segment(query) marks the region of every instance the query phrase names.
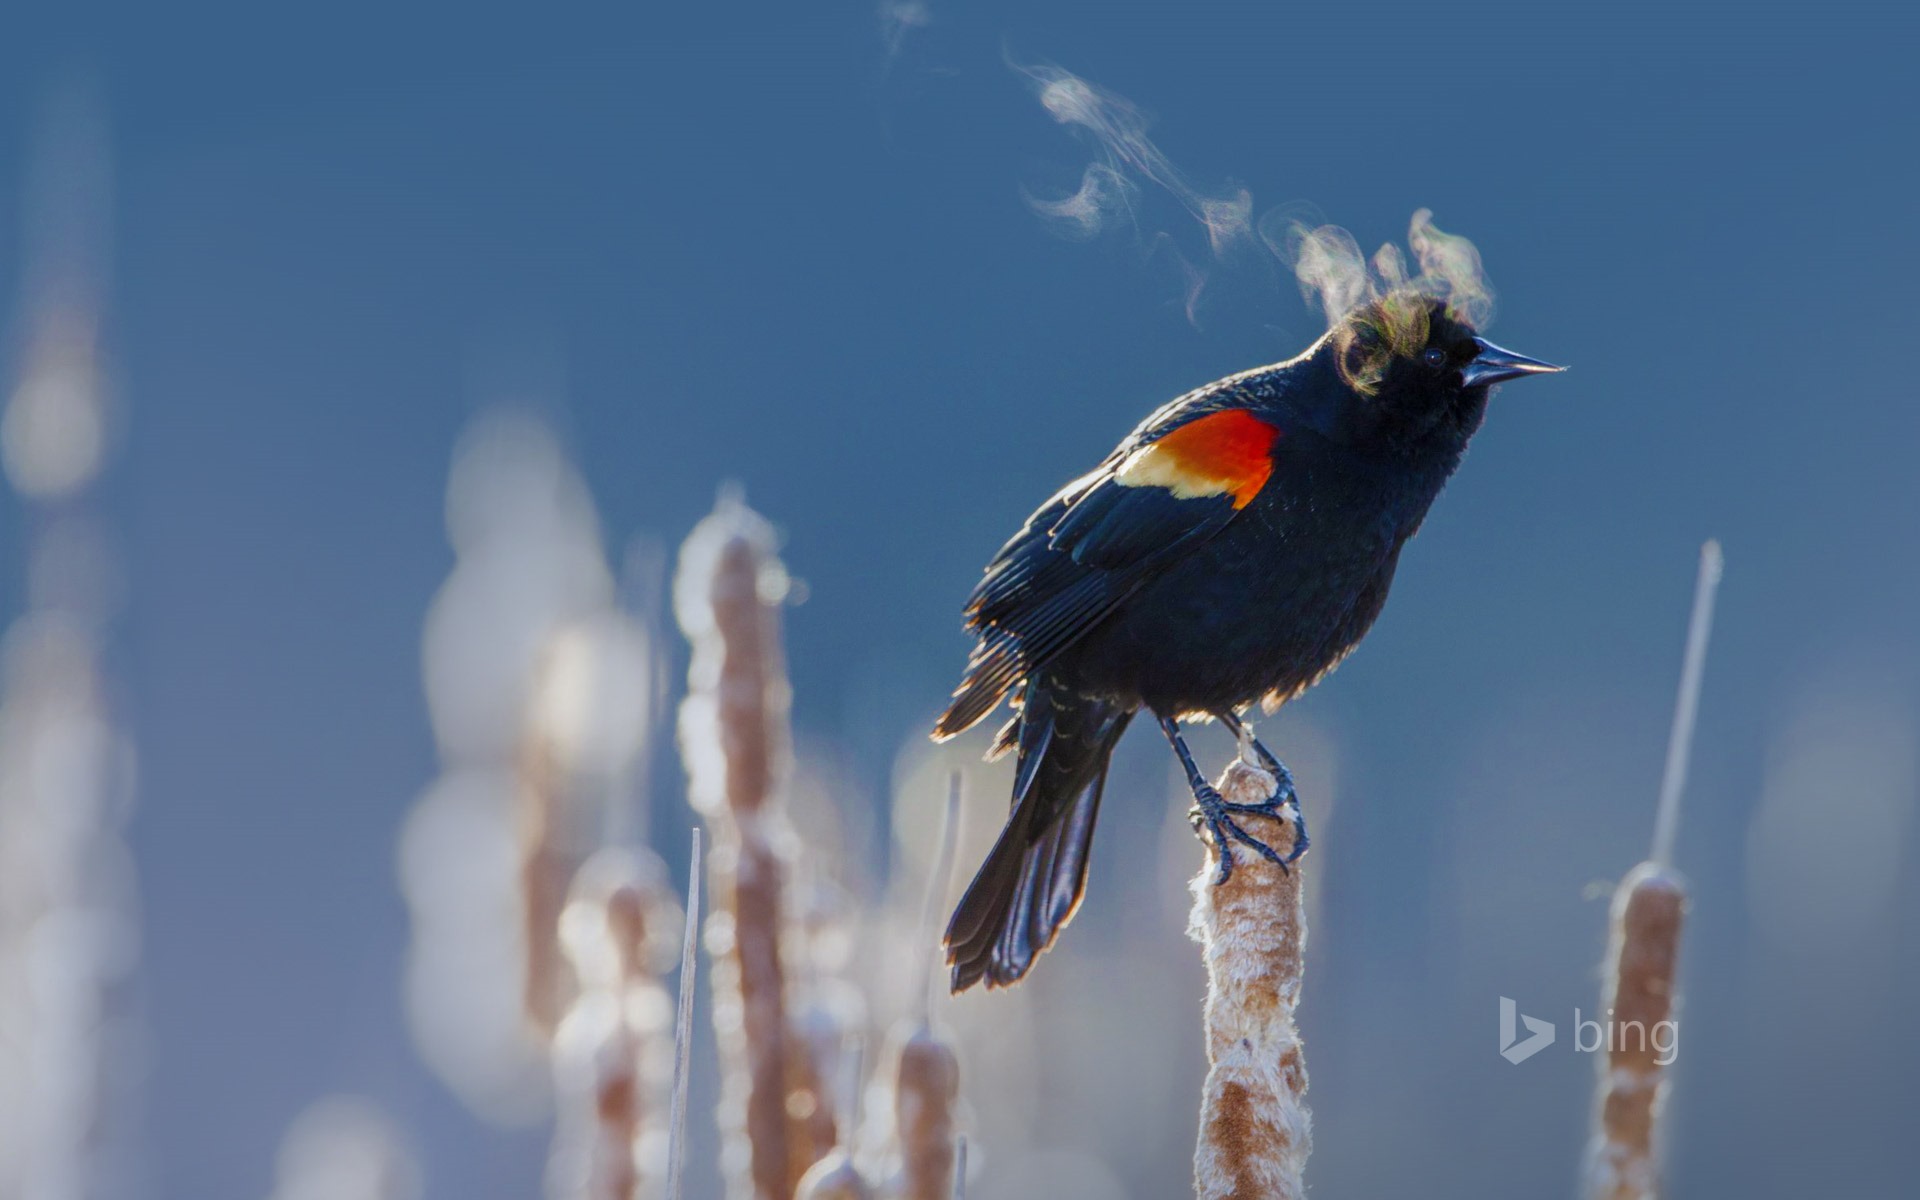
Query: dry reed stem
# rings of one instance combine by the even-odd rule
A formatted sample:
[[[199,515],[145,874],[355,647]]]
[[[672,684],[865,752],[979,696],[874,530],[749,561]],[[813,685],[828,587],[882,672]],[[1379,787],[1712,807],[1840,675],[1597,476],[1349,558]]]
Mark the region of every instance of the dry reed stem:
[[[1308,1079],[1295,1014],[1301,991],[1306,930],[1298,863],[1290,872],[1235,846],[1236,863],[1228,883],[1216,885],[1217,860],[1210,844],[1202,868],[1191,884],[1195,900],[1188,933],[1203,945],[1209,983],[1204,1018],[1210,1067],[1203,1089],[1198,1143],[1194,1163],[1196,1196],[1201,1200],[1294,1200],[1305,1195],[1304,1170],[1311,1147],[1311,1118],[1303,1099]],[[1271,796],[1277,781],[1262,769],[1236,759],[1215,785],[1228,802],[1259,803]],[[1293,841],[1289,822],[1255,817],[1247,821],[1248,831],[1284,855]]]
[[[791,1043],[782,955],[788,833],[782,805],[789,767],[788,692],[778,614],[787,586],[770,527],[735,497],[723,496],[714,513],[699,524],[684,545],[675,586],[677,616],[694,649],[679,735],[693,805],[713,818],[718,845],[712,864],[718,907],[709,925],[709,951],[713,956],[714,1017],[722,1059],[722,1156],[729,1194],[739,1200],[789,1200],[806,1169],[832,1146],[831,1131],[822,1144],[815,1115],[828,1108],[818,1080]]]
[[[1701,548],[1681,677],[1657,812],[1651,860],[1669,864],[1677,834],[1681,795],[1685,785],[1707,649],[1718,588],[1723,572],[1723,554],[1718,541],[1709,539]]]
[[[1658,1194],[1656,1146],[1658,1122],[1666,1087],[1655,1030],[1672,1019],[1676,1004],[1676,966],[1687,901],[1685,885],[1671,870],[1650,861],[1637,865],[1622,882],[1614,898],[1608,957],[1610,967],[1604,996],[1609,1032],[1597,1107],[1598,1128],[1588,1151],[1587,1194],[1592,1200],[1650,1200]]]
[[[669,1113],[668,1152],[666,1200],[683,1200],[687,1108],[691,1069],[692,1024],[697,975],[702,875],[705,867],[701,830],[696,826],[692,832],[687,895],[674,1028],[675,1062]]]

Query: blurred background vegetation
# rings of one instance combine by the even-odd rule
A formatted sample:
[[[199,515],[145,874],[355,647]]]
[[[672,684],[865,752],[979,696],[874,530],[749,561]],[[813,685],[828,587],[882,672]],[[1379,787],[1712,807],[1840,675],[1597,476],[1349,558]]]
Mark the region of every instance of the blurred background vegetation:
[[[1907,366],[1918,159],[1899,149],[1899,116],[1915,109],[1915,17],[1882,5],[1771,6],[1733,18],[1642,2],[1544,11],[1524,5],[885,5],[625,9],[138,4],[21,5],[0,48],[0,295],[7,296],[0,579],[0,1196],[536,1195],[549,1168],[552,1064],[519,1031],[517,828],[502,815],[536,716],[577,802],[550,834],[561,859],[608,840],[651,843],[662,857],[659,895],[683,895],[690,814],[671,724],[688,661],[667,597],[675,547],[731,479],[777,527],[787,568],[796,824],[848,906],[841,958],[882,1032],[913,1011],[915,922],[949,772],[981,747],[924,742],[965,653],[957,607],[983,561],[1039,498],[1091,463],[1147,409],[1202,381],[1295,352],[1321,327],[1277,262],[1210,262],[1204,236],[1173,198],[1143,192],[1128,229],[1063,240],[1023,199],[1071,193],[1089,157],[1006,63],[1054,60],[1134,100],[1190,179],[1384,242],[1422,205],[1477,243],[1499,295],[1496,340],[1575,367],[1548,389],[1505,396],[1404,563],[1387,617],[1337,677],[1262,731],[1296,771],[1315,829],[1312,957],[1305,1001],[1318,1140],[1309,1178],[1329,1195],[1532,1196],[1568,1190],[1588,1120],[1594,1063],[1563,1044],[1516,1067],[1494,1053],[1497,996],[1564,1024],[1596,1003],[1607,885],[1646,851],[1697,544],[1717,535],[1730,558],[1677,861],[1693,882],[1670,1166],[1676,1194],[1898,1196],[1909,1191],[1905,1116],[1920,1107],[1920,885],[1913,873],[1920,590],[1920,412]],[[958,1042],[980,1196],[1146,1197],[1186,1188],[1200,1075],[1200,962],[1182,930],[1196,852],[1164,747],[1139,736],[1121,748],[1087,910],[1027,987],[935,1006]],[[696,1057],[691,1196],[717,1188],[714,1047]],[[976,861],[1006,792],[1005,766],[970,766],[959,861]],[[302,1173],[349,1161],[385,1193]]]

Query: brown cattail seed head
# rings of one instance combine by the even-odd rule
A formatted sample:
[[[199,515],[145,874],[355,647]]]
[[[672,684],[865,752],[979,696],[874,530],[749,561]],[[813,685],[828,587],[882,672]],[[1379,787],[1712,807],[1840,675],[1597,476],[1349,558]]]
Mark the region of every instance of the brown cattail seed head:
[[[901,1200],[947,1200],[954,1186],[955,1150],[954,1110],[959,1096],[959,1062],[950,1044],[929,1028],[916,1028],[900,1047],[894,1094],[895,1124],[901,1160]]]
[[[874,1191],[858,1171],[845,1151],[836,1149],[809,1169],[799,1182],[795,1200],[873,1200]]]
[[[1191,885],[1195,899],[1188,933],[1203,945],[1208,977],[1205,1023],[1210,1068],[1203,1089],[1200,1131],[1195,1157],[1195,1183],[1198,1200],[1294,1200],[1305,1195],[1304,1168],[1311,1146],[1311,1117],[1303,1101],[1308,1079],[1295,1014],[1301,990],[1306,931],[1298,862],[1290,871],[1237,847],[1230,881],[1218,885],[1215,850],[1209,845],[1205,863]],[[1267,801],[1277,785],[1272,775],[1243,761],[1235,761],[1215,786],[1230,803],[1253,804]],[[1243,827],[1284,856],[1292,843],[1292,826],[1285,820],[1241,816]]]
[[[1616,892],[1612,915],[1605,1001],[1611,1026],[1619,1035],[1609,1037],[1608,1052],[1602,1060],[1596,1132],[1588,1153],[1587,1193],[1591,1200],[1650,1200],[1658,1194],[1656,1135],[1665,1088],[1662,1062],[1674,1047],[1653,1034],[1672,1020],[1677,1006],[1676,982],[1679,941],[1687,906],[1685,885],[1672,870],[1650,861],[1633,868]]]

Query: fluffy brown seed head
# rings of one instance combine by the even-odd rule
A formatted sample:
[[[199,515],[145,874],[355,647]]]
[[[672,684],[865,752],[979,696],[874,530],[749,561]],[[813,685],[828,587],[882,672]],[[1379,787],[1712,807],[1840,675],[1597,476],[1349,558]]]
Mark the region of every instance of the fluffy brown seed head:
[[[1198,1200],[1294,1200],[1305,1195],[1304,1169],[1311,1147],[1311,1119],[1303,1098],[1307,1085],[1303,1046],[1294,1020],[1302,983],[1306,928],[1298,862],[1290,872],[1252,854],[1239,854],[1229,882],[1218,885],[1212,846],[1194,882],[1189,934],[1202,945],[1209,982],[1204,1018],[1210,1067],[1203,1089],[1199,1137],[1195,1157],[1195,1187]],[[1277,781],[1261,769],[1236,760],[1215,785],[1229,803],[1259,803],[1271,796]],[[1291,824],[1257,817],[1244,820],[1248,831],[1284,854],[1291,845]]]
[[[1605,1003],[1612,1029],[1622,1032],[1609,1038],[1607,1054],[1602,1058],[1596,1132],[1588,1153],[1587,1190],[1588,1200],[1650,1200],[1658,1194],[1657,1133],[1667,1081],[1652,1031],[1672,1018],[1677,1006],[1676,978],[1680,936],[1687,906],[1685,885],[1673,871],[1650,861],[1641,863],[1624,879],[1616,893],[1612,915]]]
[[[711,862],[716,910],[707,930],[713,965],[714,1020],[722,1059],[722,1134],[729,1195],[738,1200],[788,1200],[812,1159],[796,1153],[790,1129],[790,1096],[796,1075],[785,999],[786,973],[781,951],[785,932],[788,834],[783,809],[790,740],[788,722],[789,691],[779,633],[779,610],[786,584],[770,526],[734,496],[723,496],[715,511],[695,528],[682,549],[674,588],[676,614],[693,648],[687,697],[680,712],[680,747],[688,770],[690,800],[712,819],[717,844]]]

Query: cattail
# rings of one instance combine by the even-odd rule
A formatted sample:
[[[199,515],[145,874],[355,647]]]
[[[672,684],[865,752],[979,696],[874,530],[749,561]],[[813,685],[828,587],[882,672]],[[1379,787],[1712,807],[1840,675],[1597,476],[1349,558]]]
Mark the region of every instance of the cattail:
[[[577,994],[555,1032],[553,1050],[557,1114],[554,1152],[548,1174],[548,1192],[557,1200],[628,1200],[660,1194],[664,1180],[669,1095],[675,1055],[667,1034],[674,1013],[661,977],[671,966],[683,919],[666,886],[664,866],[649,852],[607,848],[582,865],[560,923],[560,939],[579,985]]]
[[[785,961],[793,965],[789,975],[790,1098],[789,1113],[793,1154],[818,1159],[834,1147],[844,1129],[834,1106],[823,1102],[832,1081],[845,1075],[848,1047],[863,1039],[869,1021],[864,994],[841,976],[854,939],[847,926],[852,905],[836,883],[812,869],[793,891],[793,914],[782,946]]]
[[[1304,1103],[1307,1075],[1295,1015],[1302,983],[1306,928],[1298,863],[1288,871],[1254,854],[1237,854],[1230,881],[1216,885],[1217,861],[1212,847],[1191,886],[1195,900],[1188,933],[1203,946],[1209,984],[1204,1017],[1210,1067],[1204,1084],[1195,1165],[1195,1187],[1198,1200],[1294,1200],[1305,1195],[1304,1168],[1311,1149],[1311,1117]],[[1215,785],[1228,802],[1253,804],[1269,799],[1277,785],[1273,775],[1237,759]],[[1285,855],[1294,832],[1288,821],[1253,818],[1251,832]]]
[[[1716,595],[1724,561],[1718,543],[1710,540],[1702,546],[1681,678],[1657,813],[1652,856],[1632,869],[1617,888],[1612,905],[1603,1004],[1609,1029],[1585,1171],[1588,1200],[1651,1200],[1658,1195],[1657,1134],[1666,1086],[1663,1063],[1677,1047],[1677,962],[1688,897],[1684,882],[1671,865]]]
[[[405,983],[409,1026],[423,1059],[472,1110],[497,1124],[529,1124],[545,1115],[552,1064],[551,1034],[573,996],[574,982],[559,941],[559,920],[576,870],[610,826],[605,811],[632,774],[648,730],[644,688],[652,673],[644,636],[614,604],[614,587],[590,493],[550,430],[530,416],[500,412],[483,416],[460,438],[446,489],[446,521],[455,564],[426,615],[421,662],[430,719],[444,769],[407,818],[398,857],[412,924]]]
[[[855,1166],[849,1153],[844,1149],[835,1149],[809,1169],[798,1183],[796,1193],[797,1200],[872,1200],[873,1190]]]
[[[111,161],[105,106],[96,91],[76,80],[42,95],[24,166],[20,237],[12,246],[22,291],[7,360],[13,376],[0,396],[0,476],[15,495],[9,551],[25,546],[26,563],[8,562],[9,597],[25,606],[0,637],[0,1115],[0,1197],[88,1196],[111,1192],[130,1162],[142,1039],[138,1034],[139,896],[127,834],[135,796],[134,749],[120,722],[112,666],[119,563],[99,494],[117,427],[105,342]]]
[[[365,1100],[348,1096],[329,1096],[313,1103],[296,1118],[282,1139],[276,1160],[276,1180],[270,1200],[418,1200],[422,1193],[422,1175],[416,1155],[403,1132],[381,1110]]]
[[[901,1154],[900,1197],[904,1200],[945,1200],[952,1192],[956,1163],[954,1110],[959,1096],[959,1062],[950,1042],[924,1024],[910,1033],[899,1048],[894,1090],[895,1126]]]
[[[723,495],[714,512],[697,526],[683,547],[675,584],[675,612],[693,647],[688,696],[681,707],[679,735],[692,804],[712,821],[717,843],[711,862],[717,907],[706,932],[713,961],[714,1020],[722,1059],[722,1157],[729,1195],[738,1200],[788,1200],[806,1169],[829,1148],[795,1125],[794,1113],[809,1118],[826,1104],[811,1071],[796,1063],[785,999],[786,975],[781,955],[790,835],[783,810],[789,763],[789,691],[780,639],[779,609],[789,587],[770,526],[735,496]]]
[[[856,1161],[852,1142],[861,1123],[859,1117],[861,1083],[863,1076],[863,1042],[856,1037],[848,1047],[843,1048],[841,1076],[834,1123],[845,1135],[803,1175],[796,1188],[796,1200],[872,1200],[876,1190]]]
[[[959,1060],[949,1040],[933,1028],[930,1009],[931,985],[937,975],[933,955],[937,942],[935,922],[949,890],[961,799],[961,775],[953,774],[937,853],[929,875],[919,934],[928,956],[919,969],[917,992],[920,998],[915,1022],[899,1045],[893,1093],[895,1135],[901,1156],[899,1195],[903,1200],[948,1200],[955,1185],[956,1156],[955,1111],[959,1096]]]
[[[1591,1200],[1648,1200],[1657,1195],[1656,1133],[1665,1090],[1661,1030],[1669,1030],[1676,1001],[1676,963],[1687,901],[1685,885],[1671,870],[1648,860],[1635,867],[1617,888],[1613,905],[1604,1002],[1609,1031],[1587,1171],[1587,1193]]]
[[[525,1016],[535,1031],[549,1037],[555,1030],[573,987],[559,940],[560,920],[577,857],[565,839],[565,796],[559,776],[544,745],[531,738],[523,754],[516,791],[517,873],[521,906],[522,940],[526,955],[522,999]]]
[[[626,803],[647,739],[654,655],[642,627],[624,612],[610,606],[554,627],[544,636],[529,681],[516,758],[519,853],[518,871],[526,962],[523,1003],[533,1029],[550,1035],[581,985],[572,948],[563,944],[564,909],[576,900],[588,849],[601,842],[614,827],[627,825]],[[665,868],[651,852],[641,850],[627,854],[646,881],[641,889],[650,901],[673,902],[660,890]]]

